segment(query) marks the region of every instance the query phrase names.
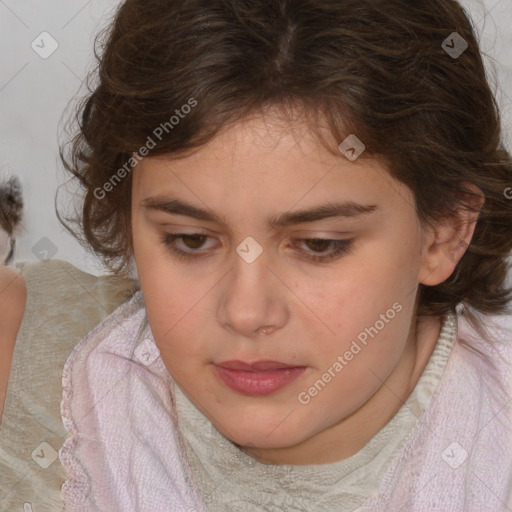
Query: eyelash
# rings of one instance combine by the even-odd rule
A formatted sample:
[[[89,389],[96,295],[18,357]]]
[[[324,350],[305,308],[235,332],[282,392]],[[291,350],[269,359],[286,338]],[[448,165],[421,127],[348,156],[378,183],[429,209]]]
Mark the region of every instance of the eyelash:
[[[180,239],[198,237],[204,237],[209,238],[208,236],[200,233],[184,233],[178,234],[164,233],[161,238],[161,243],[176,256],[179,260],[192,261],[205,255],[204,251],[203,253],[196,252],[190,253],[177,248],[173,245],[175,240]],[[305,258],[314,262],[325,262],[337,259],[344,254],[351,252],[353,239],[345,240],[338,240],[319,238],[305,238],[301,239],[295,239],[299,241],[317,241],[329,243],[335,249],[327,256],[311,255],[305,256]]]

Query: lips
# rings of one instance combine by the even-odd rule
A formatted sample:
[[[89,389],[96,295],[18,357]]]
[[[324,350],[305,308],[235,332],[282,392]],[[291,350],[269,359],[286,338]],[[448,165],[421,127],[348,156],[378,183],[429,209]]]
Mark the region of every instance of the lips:
[[[277,391],[286,386],[301,376],[306,371],[307,367],[303,366],[294,366],[281,362],[268,360],[251,363],[240,361],[226,361],[218,364],[214,364],[215,372],[222,382],[234,391],[245,395],[254,396],[268,395]]]
[[[296,365],[290,365],[286,363],[277,361],[267,360],[258,361],[253,363],[248,363],[241,361],[235,360],[218,363],[217,366],[224,368],[234,370],[258,372],[276,370],[280,369],[295,368],[300,367]]]

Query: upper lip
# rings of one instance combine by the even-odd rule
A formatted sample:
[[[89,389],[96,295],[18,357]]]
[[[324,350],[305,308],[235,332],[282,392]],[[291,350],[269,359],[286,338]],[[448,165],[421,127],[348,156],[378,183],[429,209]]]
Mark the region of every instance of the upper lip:
[[[223,361],[215,365],[228,369],[246,371],[262,371],[279,369],[288,368],[295,368],[301,365],[290,365],[286,363],[277,361],[267,360],[263,360],[250,363],[245,362],[237,360],[232,360],[228,361]]]

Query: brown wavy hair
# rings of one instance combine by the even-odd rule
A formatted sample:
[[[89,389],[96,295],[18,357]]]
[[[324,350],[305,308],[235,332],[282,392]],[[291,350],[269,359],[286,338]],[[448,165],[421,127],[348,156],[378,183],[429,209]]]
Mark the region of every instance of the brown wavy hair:
[[[118,9],[112,23],[97,36],[95,47],[97,66],[89,76],[89,91],[77,109],[78,130],[59,151],[65,168],[78,178],[84,195],[78,216],[60,221],[90,250],[100,256],[109,270],[123,275],[132,257],[130,218],[131,178],[127,161],[155,136],[156,127],[167,125],[151,154],[185,155],[211,140],[219,131],[243,119],[275,107],[286,116],[305,120],[326,148],[344,158],[317,128],[323,122],[337,143],[354,133],[367,147],[362,157],[378,157],[387,162],[389,174],[409,187],[413,193],[419,220],[429,226],[460,208],[469,208],[466,183],[475,184],[486,196],[472,240],[452,275],[438,286],[420,286],[417,314],[445,314],[461,303],[484,314],[503,313],[510,302],[512,290],[505,287],[512,242],[512,203],[505,192],[512,184],[512,161],[502,142],[500,112],[487,78],[472,21],[460,4],[452,0],[140,0],[126,0]],[[443,41],[454,47],[454,31],[469,45],[460,56],[449,55]],[[168,123],[171,115],[186,112],[182,106],[196,102],[178,122]],[[117,174],[115,186],[104,187]]]

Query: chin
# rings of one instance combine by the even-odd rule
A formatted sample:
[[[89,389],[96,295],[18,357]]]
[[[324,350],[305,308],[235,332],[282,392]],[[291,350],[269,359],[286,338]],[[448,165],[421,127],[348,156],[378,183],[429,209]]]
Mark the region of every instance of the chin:
[[[243,423],[238,422],[236,426],[226,425],[226,429],[222,428],[216,427],[222,434],[232,442],[240,447],[252,447],[262,449],[272,449],[289,448],[301,443],[306,439],[303,429],[299,435],[299,433],[278,428],[276,429],[275,424],[258,428],[254,428],[254,423],[246,428]]]

